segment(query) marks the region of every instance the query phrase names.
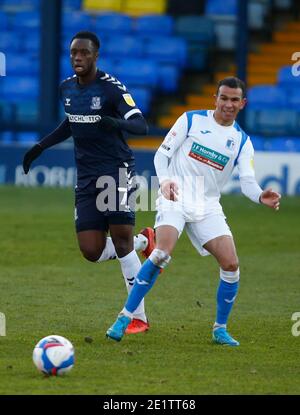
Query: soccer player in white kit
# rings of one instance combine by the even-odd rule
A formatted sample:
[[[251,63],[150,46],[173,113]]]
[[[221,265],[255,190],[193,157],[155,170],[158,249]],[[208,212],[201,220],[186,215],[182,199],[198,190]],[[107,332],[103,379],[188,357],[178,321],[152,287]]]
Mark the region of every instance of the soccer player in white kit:
[[[242,192],[255,203],[260,203],[276,210],[279,209],[281,195],[271,189],[262,190],[255,179],[253,164],[254,151],[250,138],[235,121],[239,111],[243,109],[246,103],[244,83],[239,78],[229,77],[219,82],[215,99],[215,110],[190,111],[180,116],[165,138],[155,155],[154,162],[160,185],[155,226],[156,232],[156,246],[138,273],[134,286],[123,309],[115,322],[107,331],[106,336],[120,342],[128,325],[132,319],[134,310],[153,285],[160,272],[170,261],[172,252],[181,233],[185,229],[193,245],[201,255],[214,255],[220,267],[220,278],[217,293],[217,311],[212,335],[214,343],[235,346],[240,344],[227,332],[227,322],[238,291],[239,279],[239,265],[233,237],[219,201],[221,189],[228,181],[236,164],[237,165]]]

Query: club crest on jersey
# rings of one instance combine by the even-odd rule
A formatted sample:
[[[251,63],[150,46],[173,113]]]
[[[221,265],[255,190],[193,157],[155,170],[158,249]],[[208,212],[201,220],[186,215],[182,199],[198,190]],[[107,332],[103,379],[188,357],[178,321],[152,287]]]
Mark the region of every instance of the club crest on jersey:
[[[96,110],[101,109],[101,98],[99,97],[92,97],[92,103],[90,107],[92,110]]]
[[[129,94],[123,94],[123,97],[126,103],[130,106],[134,107],[135,105],[135,103],[131,95]]]
[[[233,150],[235,145],[235,143],[233,139],[229,138],[226,143],[226,148],[230,149],[228,150]]]

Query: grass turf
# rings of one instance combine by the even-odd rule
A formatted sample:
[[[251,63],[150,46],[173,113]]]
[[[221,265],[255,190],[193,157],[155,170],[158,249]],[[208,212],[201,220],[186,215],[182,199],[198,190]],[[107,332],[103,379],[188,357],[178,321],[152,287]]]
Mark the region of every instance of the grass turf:
[[[185,235],[180,238],[171,263],[146,299],[146,306],[151,328],[148,333],[126,336],[119,344],[105,339],[105,332],[115,319],[125,300],[125,288],[119,265],[115,260],[100,264],[87,263],[79,254],[73,224],[73,194],[71,190],[56,189],[0,187],[0,226],[2,237],[0,243],[1,260],[0,265],[0,312],[5,313],[7,321],[7,337],[0,337],[0,395],[11,394],[197,394],[300,394],[298,353],[300,338],[292,335],[292,313],[299,311],[299,263],[300,257],[299,198],[282,198],[281,211],[275,212],[254,204],[242,196],[223,196],[222,203],[235,238],[240,261],[241,277],[240,291],[229,322],[229,331],[242,345],[236,349],[211,344],[211,328],[215,315],[215,296],[219,275],[218,266],[212,257],[200,258]],[[63,378],[44,378],[33,365],[31,356],[34,345],[40,338],[51,334],[59,334],[71,340],[75,347],[76,362],[72,371]],[[153,224],[154,213],[138,212],[136,230]],[[86,336],[94,339],[91,343],[86,341]]]

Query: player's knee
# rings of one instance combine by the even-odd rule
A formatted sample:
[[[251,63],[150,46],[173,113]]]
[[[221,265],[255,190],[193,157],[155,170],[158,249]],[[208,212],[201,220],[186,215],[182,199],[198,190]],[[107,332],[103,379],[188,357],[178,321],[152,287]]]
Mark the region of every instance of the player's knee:
[[[230,283],[234,283],[239,281],[240,273],[239,268],[238,266],[236,270],[225,270],[221,268],[220,269],[220,278],[224,281]]]
[[[149,257],[152,263],[161,268],[165,268],[167,266],[171,259],[171,256],[167,253],[164,251],[156,248],[156,249],[153,250]]]
[[[127,240],[123,240],[125,241],[120,241],[116,243],[115,244],[115,249],[118,257],[121,258],[129,254],[133,249],[131,245],[129,244]]]
[[[91,262],[97,262],[100,257],[103,251],[95,249],[91,248],[86,248],[80,247],[80,249],[84,258]]]
[[[234,259],[229,259],[225,261],[221,264],[221,268],[225,271],[228,271],[233,272],[237,271],[239,267],[239,263],[237,258],[232,258]]]

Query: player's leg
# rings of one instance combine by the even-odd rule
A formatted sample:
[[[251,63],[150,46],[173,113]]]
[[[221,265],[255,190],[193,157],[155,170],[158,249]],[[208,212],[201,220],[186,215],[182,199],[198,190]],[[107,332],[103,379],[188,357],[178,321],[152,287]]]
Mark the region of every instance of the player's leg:
[[[79,247],[84,257],[91,262],[102,262],[108,260],[115,259],[117,255],[114,244],[111,237],[107,237],[108,227],[109,229],[108,220],[104,213],[97,210],[95,194],[78,194],[77,192],[75,203],[75,223]],[[154,235],[150,234],[139,234],[133,237],[134,249],[143,251],[148,250],[153,246]]]
[[[227,322],[237,295],[239,283],[239,266],[234,241],[231,236],[220,236],[210,241],[204,245],[205,249],[209,251],[217,260],[220,266],[220,279],[217,294],[217,313],[215,323],[213,329],[213,339],[216,343],[223,344],[228,344],[234,346],[236,346],[240,344],[227,333]]]
[[[144,263],[137,276],[134,285],[122,311],[119,315],[116,321],[108,330],[106,336],[120,342],[128,325],[133,317],[133,313],[137,306],[140,302],[150,290],[154,284],[161,270],[167,265],[171,258],[170,255],[173,250],[180,235],[184,227],[185,222],[181,213],[177,212],[171,212],[171,214],[164,214],[165,223],[158,219],[162,216],[158,215],[157,216],[155,227],[156,229],[156,247],[152,252],[149,257]],[[170,225],[171,223],[175,225]]]
[[[119,261],[127,289],[129,295],[131,291],[136,277],[141,267],[141,263],[133,245],[133,225],[129,224],[110,224],[109,228],[111,237],[116,250],[116,254]],[[148,330],[149,326],[145,312],[144,301],[142,300],[137,306],[135,311],[134,311],[132,324],[127,331],[128,334],[142,332]]]
[[[217,314],[216,321],[213,328],[214,332],[214,337],[218,334],[223,344],[238,345],[238,342],[231,338],[227,332],[226,327],[229,316],[237,294],[238,288],[239,275],[238,260],[232,234],[226,222],[225,217],[222,215],[213,215],[204,219],[200,222],[187,224],[186,228],[189,238],[201,255],[205,255],[212,254],[217,260],[220,266],[220,278],[217,293]]]

